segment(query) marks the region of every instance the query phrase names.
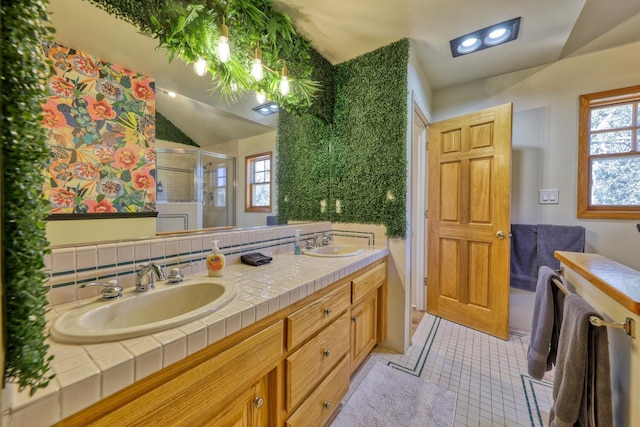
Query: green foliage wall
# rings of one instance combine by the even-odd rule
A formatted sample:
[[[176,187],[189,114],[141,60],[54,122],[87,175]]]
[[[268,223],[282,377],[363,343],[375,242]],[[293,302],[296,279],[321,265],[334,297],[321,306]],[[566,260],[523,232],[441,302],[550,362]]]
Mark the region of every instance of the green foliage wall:
[[[167,141],[179,143],[197,147],[200,146],[196,143],[164,116],[156,110],[155,120],[156,130],[156,139],[161,139]]]
[[[335,102],[335,88],[333,65],[315,50],[311,48],[310,53],[310,64],[313,68],[311,79],[320,83],[320,88],[317,93],[309,110],[309,113],[318,117],[330,124],[333,120],[333,110]]]
[[[325,204],[329,202],[330,157],[329,148],[332,133],[332,126],[320,118],[310,114],[299,116],[280,110],[277,133],[277,147],[278,223],[285,223],[290,219],[317,220],[329,220],[328,209],[322,212],[320,207],[323,200]]]
[[[48,246],[45,230],[45,220],[49,205],[42,195],[44,176],[42,171],[49,158],[49,153],[44,130],[40,125],[43,110],[41,106],[46,94],[45,82],[48,72],[41,46],[42,40],[47,38],[51,31],[44,25],[48,19],[46,9],[47,1],[29,0],[14,0],[10,2],[0,2],[0,38],[3,44],[0,50],[0,129],[2,156],[2,253],[3,319],[5,352],[4,380],[18,383],[20,388],[30,387],[31,395],[40,387],[45,387],[53,376],[49,374],[51,356],[47,356],[48,346],[45,342],[46,321],[47,287],[43,286],[46,276],[44,270],[44,256]]]
[[[335,99],[332,124],[325,123],[310,113],[299,116],[280,113],[278,128],[278,199],[279,221],[329,219],[333,221],[378,224],[386,225],[388,237],[406,238],[406,188],[407,86],[409,42],[404,39],[334,67]],[[320,202],[325,196],[328,204],[328,214],[320,213]],[[340,200],[342,213],[336,213],[336,200]]]

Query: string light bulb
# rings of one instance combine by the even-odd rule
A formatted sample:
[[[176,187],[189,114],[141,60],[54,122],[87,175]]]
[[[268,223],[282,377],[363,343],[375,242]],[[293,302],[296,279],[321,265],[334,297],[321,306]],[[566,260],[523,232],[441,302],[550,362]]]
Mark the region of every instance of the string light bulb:
[[[231,54],[230,51],[230,47],[228,41],[228,29],[223,16],[223,21],[220,29],[221,33],[216,50],[217,56],[219,60],[223,63],[227,63],[230,59]]]
[[[261,104],[265,103],[266,99],[267,99],[266,94],[264,91],[261,90],[256,93],[256,99],[259,104]]]
[[[279,86],[279,90],[282,96],[286,96],[289,94],[290,90],[290,85],[288,80],[286,62],[285,60],[282,70],[281,76],[281,80]]]
[[[207,65],[206,61],[202,58],[200,58],[194,63],[193,68],[194,66],[194,72],[199,76],[204,76],[206,73],[207,69]]]
[[[251,70],[251,74],[254,78],[257,81],[261,81],[263,77],[262,54],[260,48],[256,48],[254,62]]]

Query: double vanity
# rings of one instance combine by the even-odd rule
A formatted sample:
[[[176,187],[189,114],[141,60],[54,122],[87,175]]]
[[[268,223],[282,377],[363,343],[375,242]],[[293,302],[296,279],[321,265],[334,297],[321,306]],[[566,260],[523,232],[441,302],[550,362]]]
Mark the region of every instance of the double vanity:
[[[139,379],[136,372],[144,368],[142,356],[133,352],[136,376],[131,384],[107,395],[104,391],[96,403],[69,414],[62,409],[61,425],[203,425],[290,426],[323,425],[331,416],[348,390],[350,377],[377,343],[386,338],[387,248],[361,248],[349,245],[330,245],[304,255],[274,254],[271,264],[254,267],[235,262],[227,266],[222,277],[207,277],[205,272],[187,275],[177,285],[159,280],[151,292],[138,292],[132,287],[126,289],[120,298],[105,301],[98,297],[56,310],[58,315],[51,320],[52,352],[83,348],[93,357],[97,349],[117,346],[128,350],[142,340],[174,333],[183,334],[187,349],[184,356]],[[192,352],[189,345],[206,332],[204,347]],[[65,396],[63,386],[59,391],[63,407]],[[101,372],[101,382],[108,381],[107,373]]]

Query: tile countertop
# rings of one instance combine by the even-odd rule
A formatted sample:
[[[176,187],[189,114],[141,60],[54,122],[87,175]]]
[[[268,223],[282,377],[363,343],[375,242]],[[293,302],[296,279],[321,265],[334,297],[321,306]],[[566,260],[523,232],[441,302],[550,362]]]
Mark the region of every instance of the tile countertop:
[[[174,363],[335,282],[386,256],[388,248],[369,248],[363,254],[349,257],[327,258],[288,254],[273,255],[273,262],[256,268],[237,262],[225,267],[223,276],[215,277],[215,281],[234,284],[238,293],[230,303],[215,313],[179,327],[140,337],[121,341],[84,345],[71,345],[59,343],[49,338],[50,351],[54,356],[51,366],[56,375],[47,388],[38,390],[32,398],[27,391],[17,392],[17,387],[5,389],[3,397],[3,418],[11,416],[11,425],[50,425],[84,408],[169,365]],[[53,307],[48,316],[48,325],[52,324],[59,315],[76,306],[98,298],[90,299]],[[207,276],[205,272],[185,277]]]

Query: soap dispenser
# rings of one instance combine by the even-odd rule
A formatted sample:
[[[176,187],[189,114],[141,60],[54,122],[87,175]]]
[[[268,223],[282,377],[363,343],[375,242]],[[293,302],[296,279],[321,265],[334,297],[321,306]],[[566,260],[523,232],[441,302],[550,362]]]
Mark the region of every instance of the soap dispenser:
[[[300,255],[301,253],[301,245],[300,236],[299,234],[300,230],[298,229],[295,230],[294,243],[294,254],[296,255]]]
[[[207,268],[209,276],[222,276],[222,271],[225,265],[225,256],[220,250],[218,246],[218,240],[213,240],[213,246],[212,253],[207,256],[206,263]]]

